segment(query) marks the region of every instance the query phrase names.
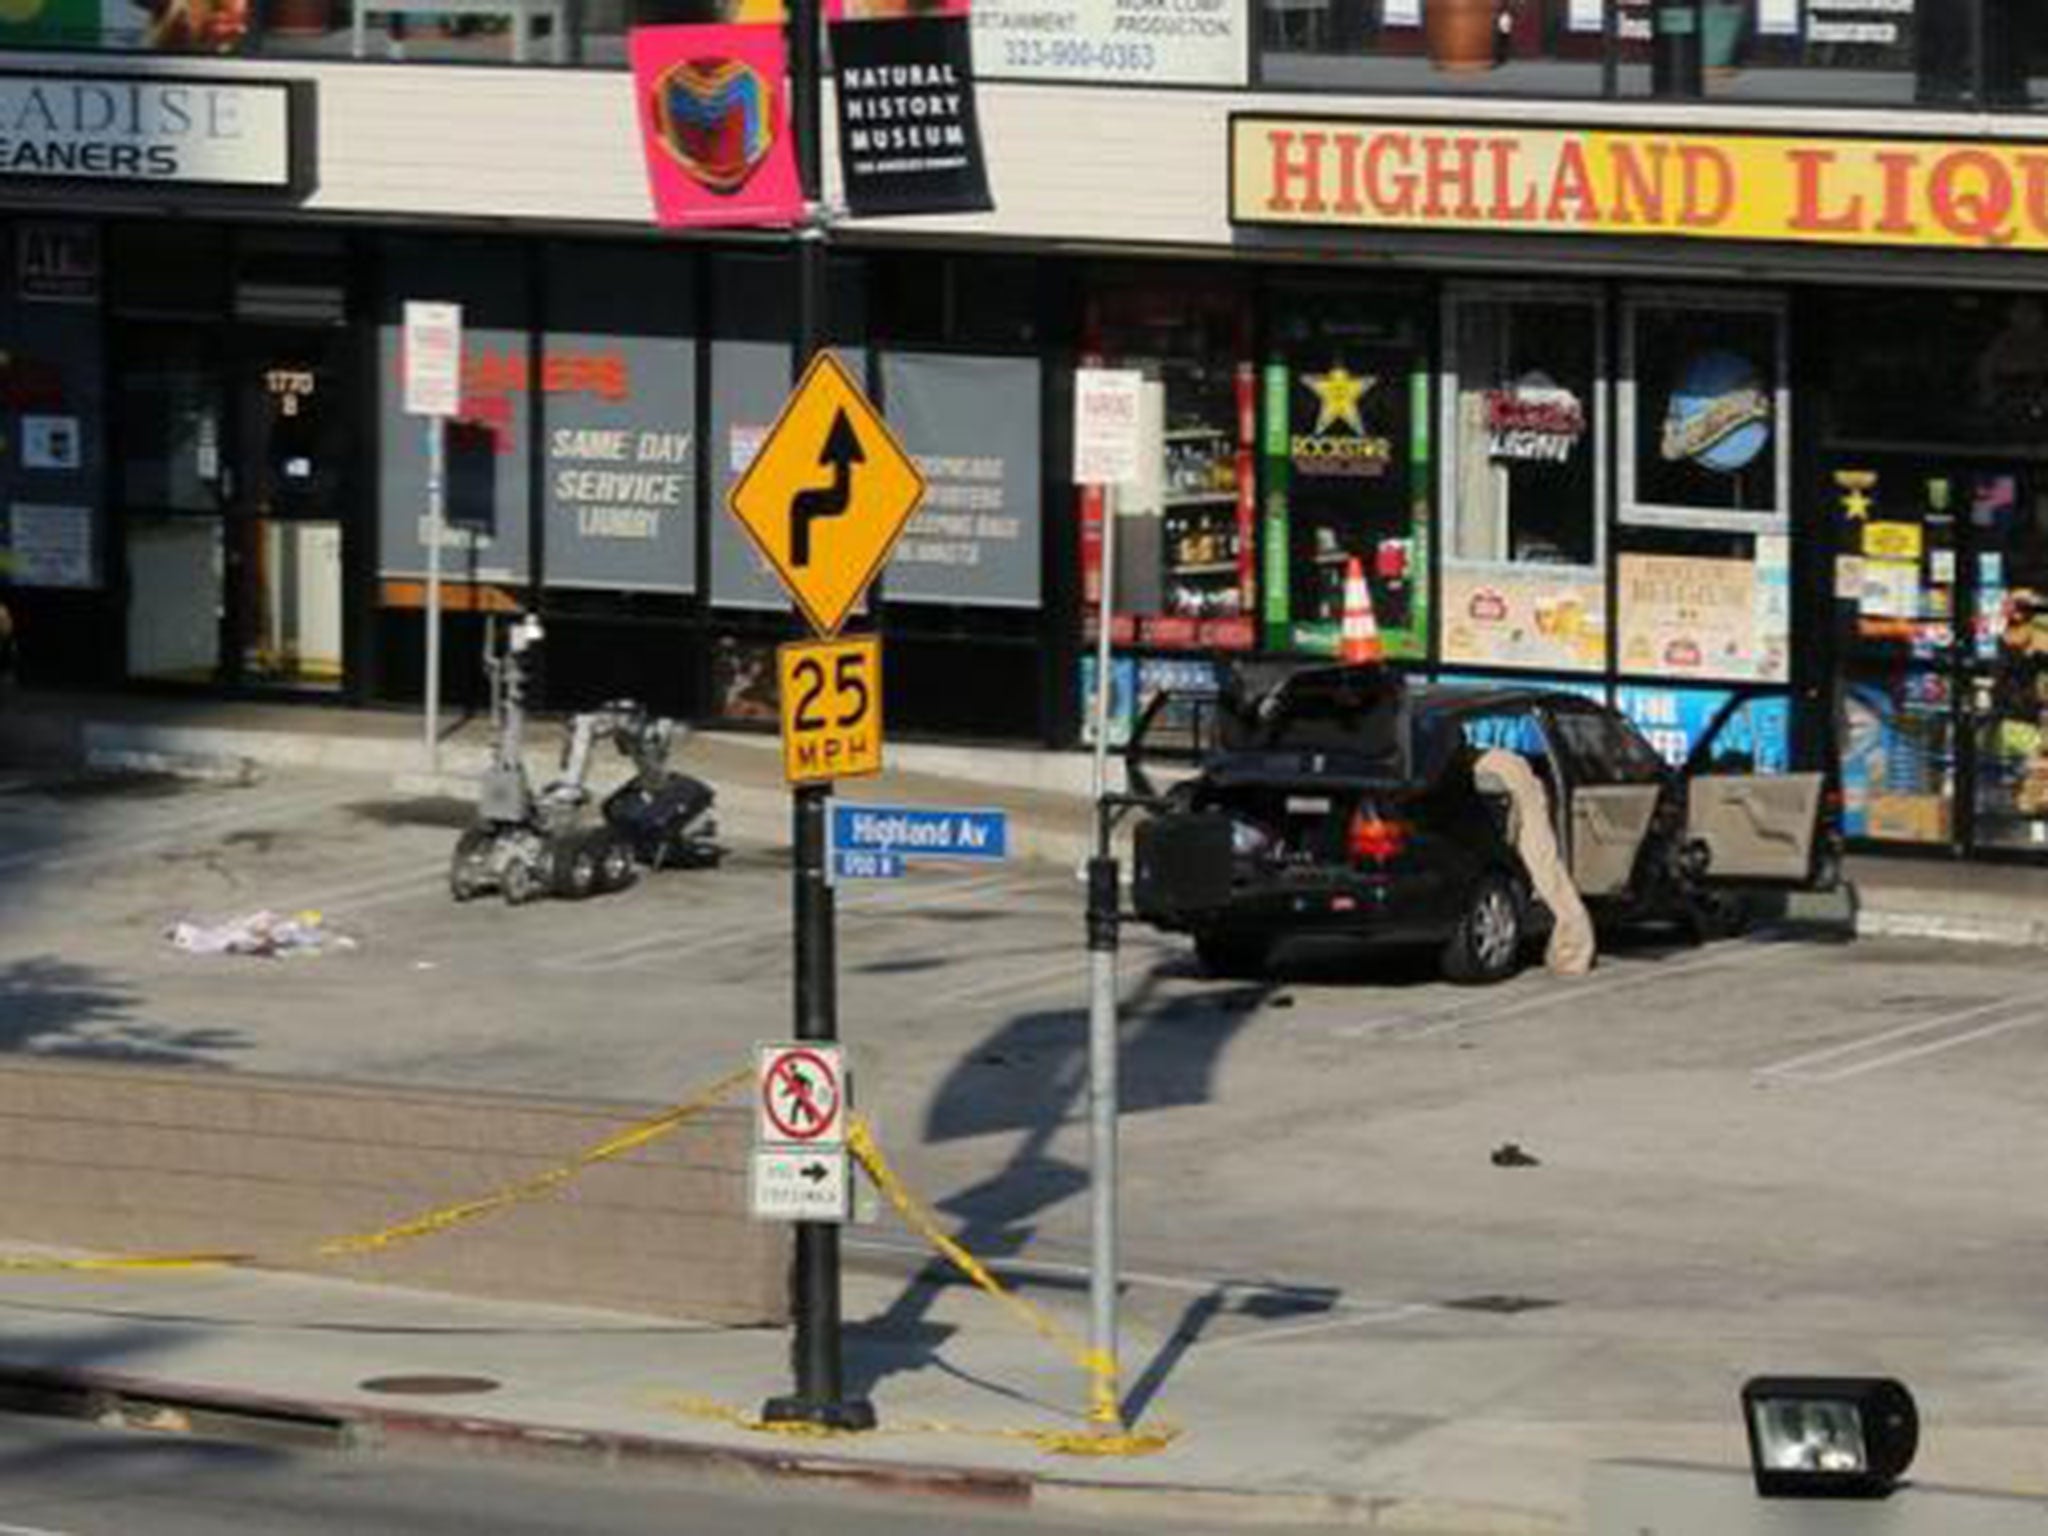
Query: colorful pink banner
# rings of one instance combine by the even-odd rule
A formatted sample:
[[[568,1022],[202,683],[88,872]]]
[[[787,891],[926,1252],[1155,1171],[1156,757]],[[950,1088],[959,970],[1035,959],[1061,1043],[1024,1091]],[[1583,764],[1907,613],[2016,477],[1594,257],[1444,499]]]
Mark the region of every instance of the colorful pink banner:
[[[968,17],[970,0],[824,0],[826,18],[829,22],[914,19],[928,17]]]
[[[802,200],[789,124],[783,31],[779,25],[704,24],[634,28],[629,44],[641,130],[658,223],[666,227],[792,225],[801,218]]]

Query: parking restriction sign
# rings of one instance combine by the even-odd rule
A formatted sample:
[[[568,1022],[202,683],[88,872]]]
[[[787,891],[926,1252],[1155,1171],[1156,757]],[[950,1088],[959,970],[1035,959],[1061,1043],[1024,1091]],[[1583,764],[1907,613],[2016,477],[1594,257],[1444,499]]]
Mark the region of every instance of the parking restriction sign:
[[[833,1044],[795,1043],[760,1044],[757,1048],[757,1102],[756,1141],[758,1146],[834,1149],[844,1146],[846,1097],[843,1051]]]

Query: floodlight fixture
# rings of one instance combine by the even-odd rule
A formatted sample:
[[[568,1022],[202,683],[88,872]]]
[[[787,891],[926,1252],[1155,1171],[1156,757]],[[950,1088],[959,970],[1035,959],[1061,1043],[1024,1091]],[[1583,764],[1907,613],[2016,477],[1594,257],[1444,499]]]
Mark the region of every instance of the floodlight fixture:
[[[1914,1458],[1918,1442],[1918,1409],[1905,1386],[1892,1378],[1785,1376],[1753,1378],[1743,1386],[1741,1396],[1757,1493],[1764,1497],[1823,1498],[1884,1498]]]

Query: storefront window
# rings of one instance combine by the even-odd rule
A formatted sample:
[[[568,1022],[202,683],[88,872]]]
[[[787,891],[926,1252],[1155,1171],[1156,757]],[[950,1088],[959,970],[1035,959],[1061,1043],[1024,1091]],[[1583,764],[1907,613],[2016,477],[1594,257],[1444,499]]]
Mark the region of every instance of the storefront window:
[[[1539,287],[1453,289],[1447,300],[1444,499],[1443,658],[1447,663],[1554,671],[1599,670],[1606,664],[1604,560],[1606,430],[1600,368],[1603,351],[1603,311],[1598,294]]]
[[[549,326],[543,342],[537,393],[543,463],[544,572],[548,586],[681,594],[695,591],[698,517],[694,268],[686,255],[558,245],[548,251]]]
[[[1041,604],[1040,371],[1038,360],[892,351],[881,356],[882,403],[900,442],[919,464],[926,478],[926,495],[891,555],[882,590],[888,602],[1035,609]]]
[[[501,244],[394,241],[388,250],[380,323],[378,368],[379,448],[379,566],[387,605],[416,606],[423,600],[420,581],[428,562],[428,446],[424,421],[403,411],[402,307],[407,300],[453,301],[464,308],[461,407],[445,428],[446,495],[442,558],[445,577],[463,583],[514,586],[528,581],[532,365],[525,265],[518,251]]]
[[[2037,7],[2018,0],[1765,0],[1261,0],[1260,73],[1264,84],[1328,89],[1754,100],[1874,105],[1910,103],[2024,109],[2048,103],[2048,35]]]
[[[1783,301],[1751,294],[1686,291],[1630,293],[1624,301],[1620,407],[1623,440],[1621,518],[1628,523],[1749,533],[1785,531],[1788,516],[1790,455],[1786,441],[1789,411]]]
[[[1092,631],[1099,600],[1105,519],[1115,519],[1114,571],[1111,589],[1114,644],[1169,650],[1248,650],[1253,642],[1254,546],[1250,534],[1251,373],[1248,312],[1237,292],[1227,288],[1182,289],[1153,283],[1104,291],[1091,307],[1088,349],[1099,365],[1140,371],[1145,379],[1141,403],[1141,479],[1130,486],[1081,488],[1083,622]]]
[[[1708,290],[1634,291],[1623,296],[1620,378],[1621,487],[1615,568],[1619,671],[1627,676],[1693,681],[1787,682],[1791,664],[1791,591],[1789,393],[1783,306],[1774,296]]]
[[[1263,463],[1265,574],[1264,630],[1267,649],[1325,655],[1337,653],[1347,574],[1355,562],[1365,579],[1376,625],[1389,656],[1419,658],[1426,654],[1428,625],[1428,541],[1431,468],[1429,339],[1425,303],[1411,291],[1365,292],[1299,291],[1278,296],[1272,325],[1273,349],[1264,371]]]

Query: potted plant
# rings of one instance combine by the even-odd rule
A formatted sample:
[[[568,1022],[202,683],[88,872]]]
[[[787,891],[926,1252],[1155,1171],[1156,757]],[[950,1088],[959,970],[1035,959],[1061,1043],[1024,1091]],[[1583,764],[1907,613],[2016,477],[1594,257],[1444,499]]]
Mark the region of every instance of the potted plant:
[[[1502,16],[1499,0],[1424,0],[1424,26],[1428,53],[1434,67],[1447,73],[1476,73],[1492,69],[1497,63]]]
[[[1701,38],[1703,67],[1709,79],[1726,79],[1738,72],[1740,51],[1746,34],[1748,19],[1748,0],[1701,0]]]

